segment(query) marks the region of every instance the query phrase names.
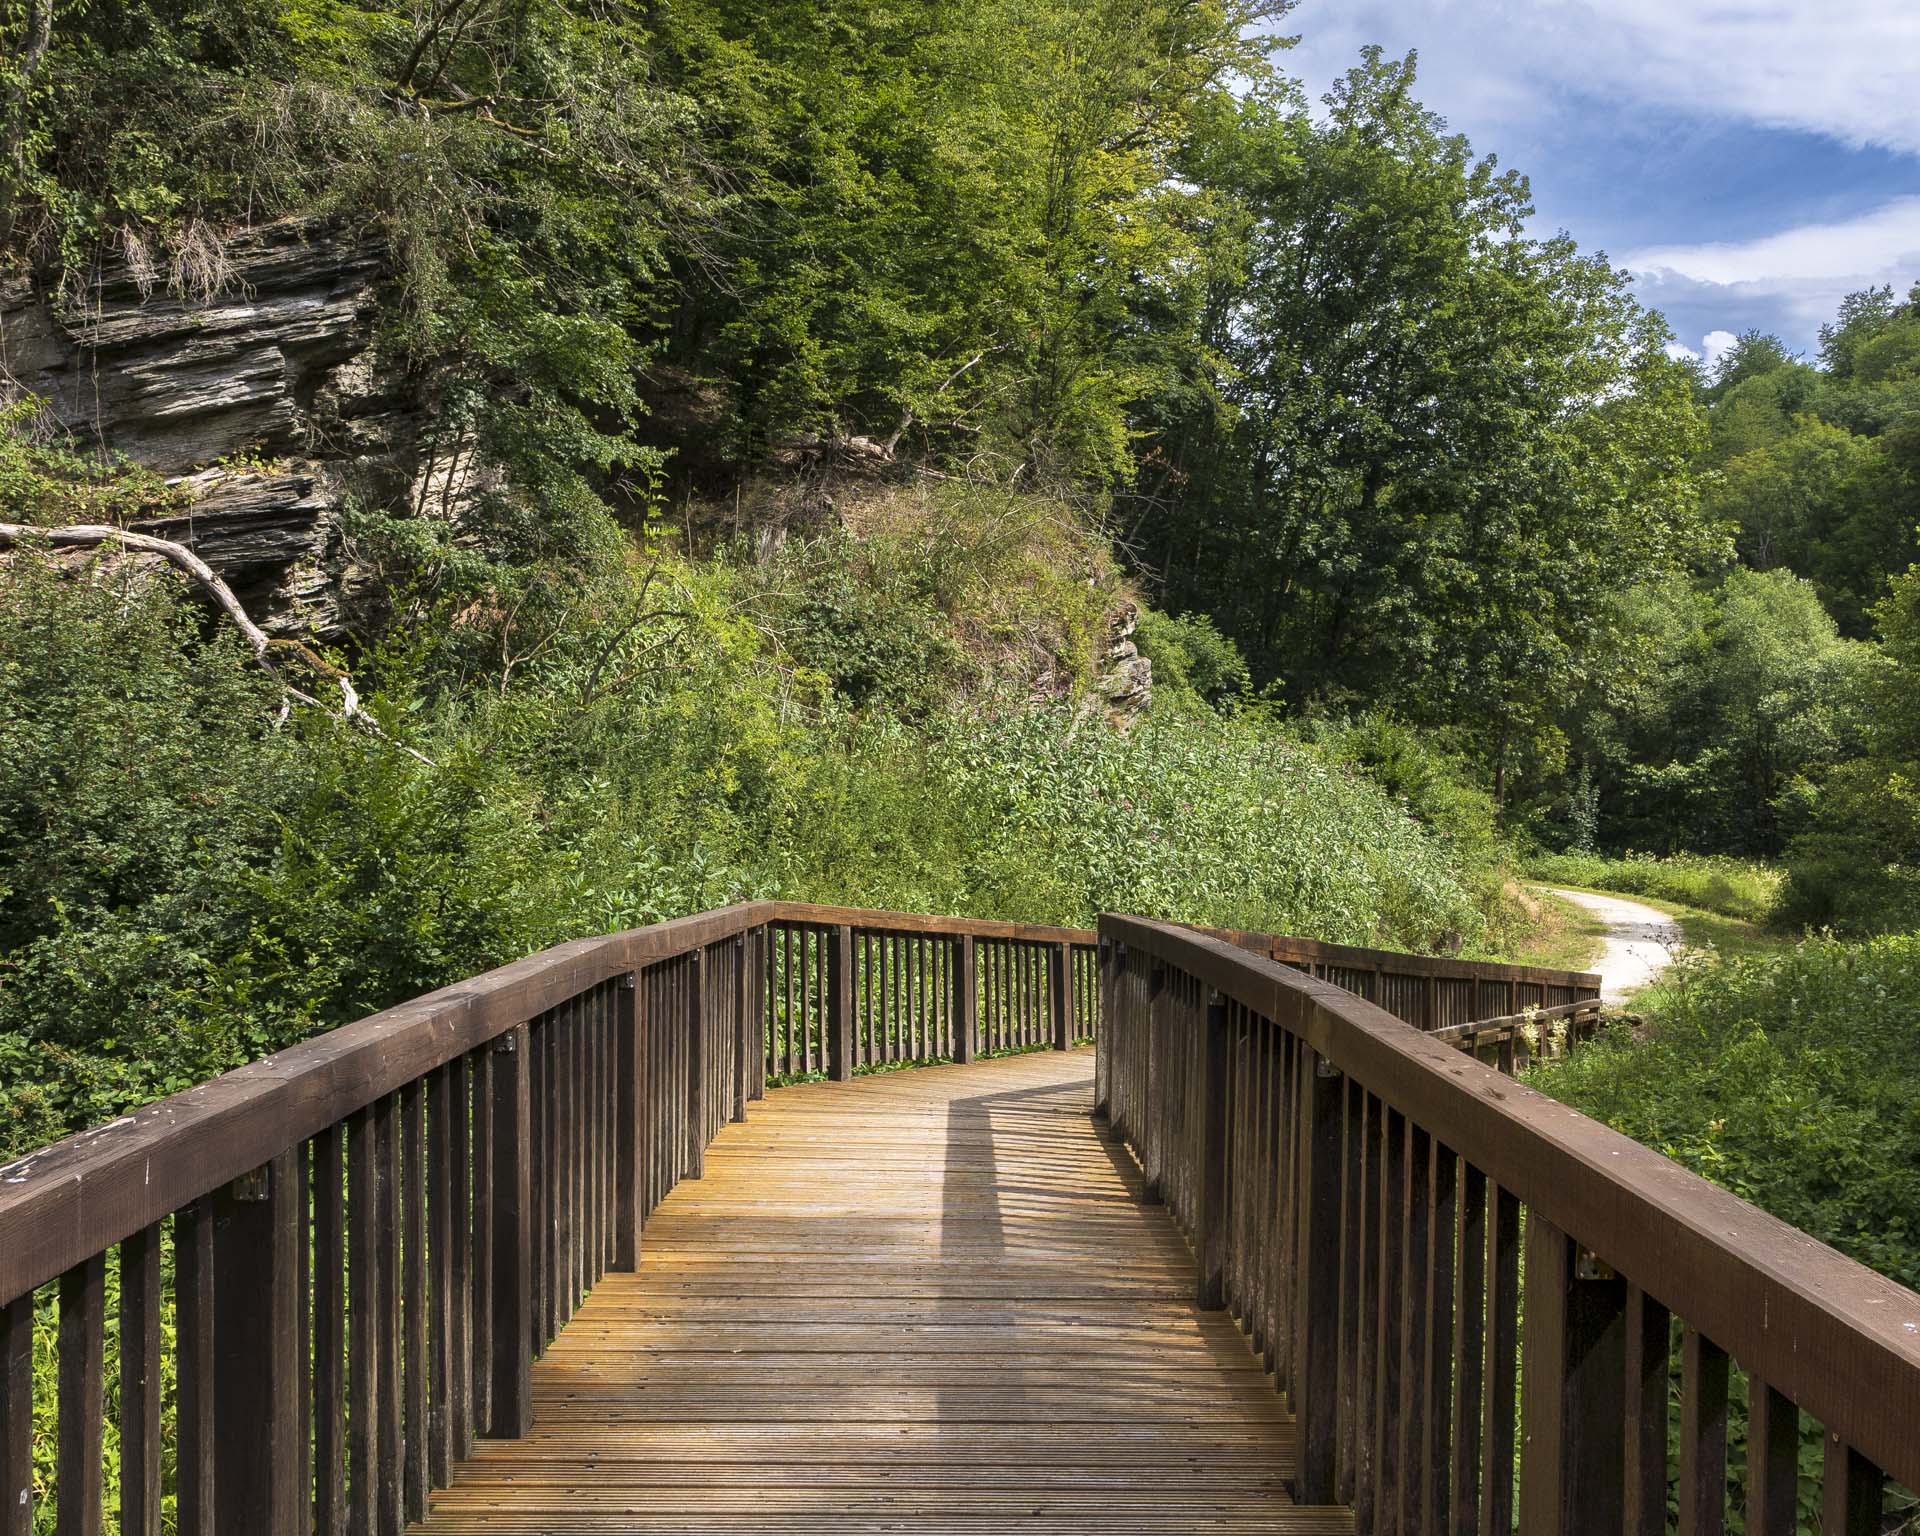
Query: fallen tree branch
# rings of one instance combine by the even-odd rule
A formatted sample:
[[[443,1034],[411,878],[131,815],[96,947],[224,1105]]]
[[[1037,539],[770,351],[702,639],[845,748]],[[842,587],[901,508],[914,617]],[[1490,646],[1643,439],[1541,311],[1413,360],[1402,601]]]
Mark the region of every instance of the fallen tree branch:
[[[0,552],[37,543],[55,549],[96,549],[110,544],[131,552],[157,556],[182,573],[203,597],[214,604],[243,635],[257,663],[274,676],[289,697],[351,724],[427,766],[437,767],[433,760],[389,736],[363,706],[349,674],[324,659],[301,641],[273,639],[253,621],[229,585],[191,549],[177,542],[108,525],[77,525],[46,527],[0,522]],[[338,712],[326,709],[315,697],[287,681],[276,664],[276,656],[290,652],[339,686],[343,705]]]

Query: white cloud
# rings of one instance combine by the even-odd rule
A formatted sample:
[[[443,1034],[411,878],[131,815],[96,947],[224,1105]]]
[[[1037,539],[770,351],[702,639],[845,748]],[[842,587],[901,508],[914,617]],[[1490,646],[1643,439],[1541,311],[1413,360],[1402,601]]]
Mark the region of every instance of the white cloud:
[[[1717,328],[1703,336],[1698,349],[1676,340],[1667,342],[1664,350],[1669,357],[1676,360],[1703,361],[1710,370],[1728,350],[1734,346],[1738,339],[1732,332]]]
[[[1634,273],[1672,273],[1710,284],[1775,283],[1828,279],[1840,274],[1860,276],[1920,266],[1920,195],[1898,199],[1864,215],[1840,222],[1809,225],[1742,242],[1714,242],[1655,248],[1629,253],[1621,263]]]
[[[1731,331],[1717,329],[1707,333],[1702,339],[1702,348],[1705,364],[1710,369],[1717,365],[1723,355],[1734,347],[1738,338]]]
[[[1739,316],[1738,322],[1781,331],[1780,316],[1793,322],[1782,333],[1810,335],[1833,316],[1847,293],[1887,283],[1902,295],[1920,274],[1920,197],[1902,198],[1852,220],[1793,228],[1751,240],[1661,247],[1629,253],[1620,263],[1635,274],[1637,291],[1644,302],[1662,309],[1707,307],[1715,315]],[[1701,348],[1710,364],[1716,358],[1715,338],[1725,337],[1721,350],[1734,339],[1728,331],[1716,331],[1703,338]]]
[[[1920,7],[1911,0],[1305,0],[1286,25],[1305,35],[1294,66],[1309,79],[1330,79],[1365,41],[1378,40],[1394,51],[1419,46],[1428,86],[1422,94],[1473,128],[1520,121],[1536,112],[1547,92],[1574,91],[1665,109],[1814,132],[1849,143],[1920,153],[1920,114],[1912,110],[1920,48]]]

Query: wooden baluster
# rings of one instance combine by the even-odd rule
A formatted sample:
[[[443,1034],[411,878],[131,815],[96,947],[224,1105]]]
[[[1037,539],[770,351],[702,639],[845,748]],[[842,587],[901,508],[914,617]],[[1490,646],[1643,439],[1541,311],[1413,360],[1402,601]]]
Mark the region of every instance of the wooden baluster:
[[[752,1002],[754,995],[749,979],[749,957],[750,935],[743,933],[736,937],[733,954],[734,1056],[730,1119],[737,1124],[747,1119],[747,1104],[751,1096],[751,1072],[755,1052],[752,1025]]]
[[[120,1528],[124,1536],[159,1536],[161,1528],[161,1346],[161,1229],[156,1223],[129,1237],[119,1244],[120,1267],[119,1330]]]
[[[1373,1169],[1369,1139],[1373,1099],[1358,1083],[1351,1083],[1346,1107],[1344,1196],[1341,1236],[1342,1257],[1339,1464],[1338,1500],[1359,1510],[1364,1486],[1370,1488],[1370,1440],[1361,1427],[1369,1424],[1372,1328],[1367,1320],[1367,1300],[1378,1280],[1369,1268],[1369,1256],[1374,1253],[1369,1226],[1369,1190]]]
[[[616,1007],[615,1030],[617,1050],[615,1240],[614,1269],[626,1272],[636,1271],[640,1260],[646,1201],[646,1102],[643,1085],[644,1055],[637,974],[629,971],[620,979],[615,995]]]
[[[400,1326],[401,1286],[400,1220],[399,1216],[400,1144],[395,1096],[390,1094],[374,1105],[376,1221],[375,1240],[379,1252],[375,1304],[380,1390],[375,1406],[377,1453],[376,1490],[377,1529],[385,1536],[395,1536],[402,1528],[403,1396]]]
[[[1479,1528],[1479,1484],[1482,1425],[1481,1402],[1485,1384],[1487,1216],[1488,1183],[1484,1172],[1462,1160],[1455,1256],[1457,1295],[1453,1388],[1454,1441],[1451,1448],[1449,1516],[1444,1529],[1456,1536],[1475,1536]]]
[[[401,1239],[401,1330],[404,1392],[402,1438],[402,1507],[407,1524],[424,1518],[429,1490],[428,1374],[426,1224],[426,1134],[424,1084],[416,1079],[401,1091],[399,1128],[402,1172],[399,1187]]]
[[[835,1081],[851,1081],[854,1067],[852,929],[845,924],[832,927],[827,947],[828,1038],[827,1047],[829,1077]]]
[[[1404,1220],[1406,1196],[1406,1164],[1407,1120],[1400,1112],[1387,1109],[1380,1124],[1380,1173],[1378,1215],[1380,1253],[1376,1357],[1373,1408],[1375,1530],[1398,1530],[1400,1480],[1399,1433],[1402,1357],[1401,1344]]]
[[[103,1528],[102,1460],[103,1456],[105,1281],[105,1255],[93,1255],[62,1274],[59,1283],[57,1382],[57,1467],[56,1536],[99,1536]]]
[[[1482,1429],[1483,1462],[1480,1480],[1481,1536],[1509,1536],[1513,1528],[1513,1501],[1517,1380],[1519,1365],[1519,1257],[1521,1241],[1521,1214],[1518,1199],[1510,1192],[1492,1184],[1487,1239],[1487,1358]]]
[[[1054,943],[1048,949],[1048,968],[1053,1049],[1061,1051],[1070,1050],[1073,1042],[1069,956],[1068,946],[1064,943]]]
[[[454,1378],[452,1317],[455,1307],[453,1268],[455,1237],[453,1150],[454,1093],[452,1064],[437,1069],[427,1080],[427,1173],[430,1277],[425,1300],[430,1367],[429,1438],[429,1475],[432,1486],[443,1487],[449,1482],[456,1452],[452,1402]]]
[[[1831,1431],[1826,1434],[1823,1476],[1823,1518],[1820,1536],[1878,1536],[1882,1529],[1883,1473]]]
[[[576,1204],[575,1197],[576,1148],[578,1135],[574,1086],[576,1080],[577,1006],[571,1001],[555,1009],[546,1022],[549,1070],[543,1088],[552,1113],[552,1158],[544,1179],[552,1201],[552,1246],[549,1309],[544,1343],[550,1343],[571,1315],[573,1305]]]
[[[557,1325],[557,1229],[558,1225],[557,1174],[557,1096],[554,1084],[555,1015],[548,1014],[529,1025],[527,1065],[529,1109],[529,1221],[533,1324],[532,1348],[536,1357],[543,1352]]]
[[[688,957],[684,1008],[677,1018],[677,1027],[686,1048],[683,1057],[685,1076],[683,1100],[686,1121],[684,1134],[685,1176],[694,1180],[704,1176],[705,1138],[702,1113],[706,1064],[705,997],[705,950],[697,947]]]
[[[1458,1157],[1437,1142],[1433,1151],[1431,1215],[1426,1306],[1428,1321],[1428,1353],[1425,1377],[1425,1417],[1427,1433],[1422,1474],[1422,1518],[1419,1528],[1429,1536],[1440,1536],[1447,1528],[1450,1506],[1453,1371],[1457,1345],[1455,1281]]]
[[[1624,1525],[1626,1286],[1535,1211],[1528,1212],[1526,1279],[1526,1328],[1523,1387],[1526,1434],[1521,1471],[1521,1528],[1531,1536],[1614,1536]]]
[[[223,1188],[214,1197],[215,1290],[218,1301],[215,1400],[217,1450],[217,1522],[221,1532],[291,1533],[298,1525],[302,1503],[300,1488],[306,1448],[299,1436],[295,1312],[300,1303],[295,1264],[298,1226],[306,1221],[305,1191],[297,1186],[295,1154],[288,1150],[261,1169]]]
[[[493,1048],[491,1044],[470,1054],[471,1200],[470,1286],[468,1361],[471,1386],[468,1455],[472,1437],[484,1433],[491,1422],[493,1277],[493,1168],[492,1108],[494,1095]]]
[[[759,928],[750,937],[749,974],[755,991],[750,1020],[750,1041],[752,1059],[749,1097],[753,1100],[763,1099],[766,1090],[768,1053],[771,1030],[770,1016],[766,1009],[765,991],[768,969],[768,928]]]
[[[348,1435],[350,1466],[349,1529],[357,1536],[370,1536],[377,1528],[377,1403],[384,1385],[380,1370],[377,1317],[381,1255],[377,1239],[379,1162],[371,1108],[356,1113],[348,1123],[348,1185],[347,1216],[349,1268],[347,1289]]]
[[[1430,1332],[1429,1300],[1432,1218],[1432,1167],[1435,1155],[1430,1135],[1416,1125],[1409,1124],[1405,1209],[1402,1224],[1401,1345],[1402,1352],[1398,1414],[1400,1431],[1399,1472],[1400,1529],[1412,1536],[1421,1531],[1424,1459],[1427,1445],[1426,1386]]]
[[[343,1536],[347,1529],[345,1438],[348,1404],[345,1376],[346,1277],[345,1216],[342,1187],[345,1176],[345,1129],[339,1123],[321,1132],[313,1142],[313,1308],[313,1420],[315,1479],[314,1527],[319,1536]]]
[[[1113,998],[1117,982],[1117,959],[1115,942],[1103,934],[1099,940],[1096,954],[1097,978],[1095,1074],[1094,1114],[1112,1122],[1114,1047],[1110,1025],[1115,1013]]]
[[[0,1536],[33,1536],[35,1526],[32,1499],[33,1475],[33,1344],[34,1298],[30,1293],[0,1305]]]
[[[955,991],[955,1012],[958,1034],[957,1057],[962,1064],[972,1063],[977,1057],[979,1031],[977,953],[975,937],[964,933],[959,939],[953,970]]]
[[[1293,1331],[1293,1409],[1299,1428],[1298,1501],[1311,1505],[1332,1504],[1339,1498],[1336,1468],[1340,1415],[1339,1341],[1342,1250],[1341,1231],[1345,1189],[1344,1138],[1345,1078],[1325,1059],[1307,1050],[1301,1133],[1303,1190],[1298,1235],[1298,1323]]]
[[[1671,1348],[1669,1312],[1638,1287],[1630,1287],[1627,1300],[1625,1390],[1627,1395],[1624,1488],[1627,1536],[1666,1536],[1668,1408]]]
[[[1794,1536],[1797,1523],[1798,1459],[1801,1419],[1795,1405],[1758,1376],[1750,1376],[1747,1448],[1747,1482],[1744,1515],[1746,1536]]]
[[[1682,1354],[1681,1433],[1679,1475],[1679,1529],[1682,1536],[1721,1536],[1725,1528],[1729,1363],[1726,1352],[1692,1328],[1683,1331]]]
[[[315,1478],[313,1404],[314,1307],[318,1298],[313,1268],[312,1143],[304,1140],[294,1146],[295,1316],[296,1323],[294,1381],[296,1465],[296,1522],[298,1531],[309,1534],[315,1530]]]
[[[491,1168],[490,1239],[491,1295],[488,1434],[499,1439],[524,1435],[532,1426],[531,1373],[534,1333],[532,1298],[532,1235],[530,1229],[530,1178],[529,1029],[523,1024],[497,1038],[489,1055]]]
[[[602,1011],[602,1055],[604,1063],[602,1105],[604,1128],[602,1179],[604,1196],[602,1273],[613,1270],[617,1256],[616,1206],[618,1195],[620,1052],[619,1030],[624,974],[605,984]],[[736,998],[743,1013],[748,999],[743,988]],[[745,1073],[741,1071],[741,1084],[744,1115]],[[740,1062],[744,1070],[745,1055]]]

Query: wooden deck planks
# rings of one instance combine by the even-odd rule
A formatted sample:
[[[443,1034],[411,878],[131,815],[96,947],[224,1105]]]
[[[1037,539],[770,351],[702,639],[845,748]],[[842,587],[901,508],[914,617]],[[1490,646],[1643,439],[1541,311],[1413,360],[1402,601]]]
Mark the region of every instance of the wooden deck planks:
[[[1346,1511],[1296,1509],[1287,1496],[1293,1428],[1260,1365],[1226,1316],[1193,1310],[1193,1259],[1161,1209],[1140,1204],[1138,1171],[1091,1129],[1091,1053],[1048,1053],[776,1090],[708,1148],[705,1178],[679,1186],[645,1226],[640,1272],[606,1276],[534,1370],[535,1430],[523,1439],[481,1443],[416,1531],[447,1533],[707,1531],[1070,1531],[1348,1533]]]

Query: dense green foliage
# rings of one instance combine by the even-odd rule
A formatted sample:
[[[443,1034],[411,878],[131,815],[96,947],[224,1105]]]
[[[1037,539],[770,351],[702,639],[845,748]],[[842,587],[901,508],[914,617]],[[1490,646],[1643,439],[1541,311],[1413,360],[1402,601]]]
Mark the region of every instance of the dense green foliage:
[[[1905,935],[1859,942],[1811,938],[1775,958],[1690,962],[1664,990],[1660,1015],[1644,1039],[1622,1027],[1569,1059],[1537,1070],[1540,1085],[1910,1286],[1920,1280],[1920,1236],[1913,1227],[1920,1201],[1920,1120],[1914,1115],[1916,1039],[1920,1037],[1920,939]]]
[[[1913,751],[1900,743],[1913,681],[1908,567],[1920,553],[1915,444],[1920,442],[1920,296],[1901,303],[1881,288],[1850,296],[1824,336],[1817,364],[1793,356],[1774,338],[1750,332],[1697,385],[1710,430],[1700,462],[1704,513],[1732,535],[1732,563],[1711,559],[1606,602],[1600,617],[1626,639],[1616,668],[1575,695],[1562,718],[1572,748],[1566,771],[1532,785],[1535,830],[1552,843],[1790,858],[1797,869],[1784,914],[1791,920],[1885,929],[1914,923],[1912,818],[1903,787]]]
[[[1873,933],[1920,929],[1920,707],[1920,565],[1897,578],[1876,610],[1883,640],[1858,688],[1864,751],[1831,767],[1812,796],[1803,828],[1789,846],[1785,909],[1788,919]]]
[[[1571,1057],[1534,1068],[1530,1081],[1904,1285],[1920,1288],[1920,1113],[1916,1113],[1920,1051],[1920,934],[1853,943],[1813,938],[1775,956],[1722,961],[1706,955],[1685,963],[1662,991],[1658,1014],[1644,1035],[1620,1024]],[[1817,1529],[1823,1436],[1810,1419],[1802,1425],[1801,1528]],[[1888,1488],[1886,1530],[1910,1531],[1916,1508],[1912,1491]],[[1736,1372],[1735,1432],[1745,1413],[1743,1381]],[[1736,1496],[1730,1529],[1744,1529]],[[1732,1466],[1729,1491],[1739,1490],[1739,1467]]]
[[[1625,278],[1566,239],[1529,238],[1526,181],[1480,157],[1414,99],[1412,62],[1385,61],[1375,49],[1329,96],[1319,121],[1250,102],[1195,149],[1197,173],[1219,183],[1224,206],[1214,228],[1212,279],[1198,323],[1218,366],[1196,366],[1168,414],[1136,495],[1142,538],[1175,600],[1214,612],[1256,667],[1299,703],[1387,705],[1412,722],[1457,733],[1503,796],[1508,777],[1542,756],[1557,764],[1556,703],[1610,652],[1591,615],[1609,595],[1683,563],[1703,542],[1688,469],[1700,432],[1687,374],[1661,351],[1667,331],[1628,297]]]
[[[451,687],[465,650],[455,631],[371,658],[375,712],[437,767],[307,710],[278,725],[278,689],[225,633],[208,631],[172,582],[107,562],[85,574],[28,557],[0,569],[0,1117],[0,1156],[171,1090],[305,1035],[569,936],[635,925],[757,894],[1079,924],[1114,908],[1419,949],[1485,940],[1489,877],[1450,838],[1417,824],[1370,780],[1261,715],[1184,711],[1118,731],[1099,711],[1008,697],[955,637],[1011,619],[1012,573],[1036,560],[1029,544],[962,560],[967,509],[951,507],[933,530],[846,547],[794,545],[774,566],[661,558],[645,581],[617,560],[564,627],[502,680]],[[931,634],[974,679],[903,696],[904,711],[854,706],[874,693],[846,627],[849,610],[882,634]],[[914,581],[936,548],[959,590],[950,609]],[[1033,627],[1062,613],[1045,584],[1028,590]]]

